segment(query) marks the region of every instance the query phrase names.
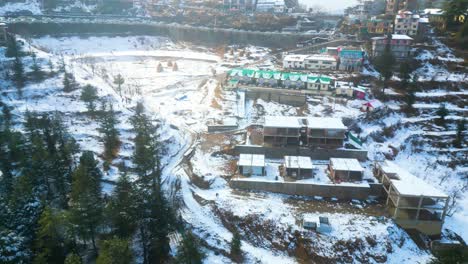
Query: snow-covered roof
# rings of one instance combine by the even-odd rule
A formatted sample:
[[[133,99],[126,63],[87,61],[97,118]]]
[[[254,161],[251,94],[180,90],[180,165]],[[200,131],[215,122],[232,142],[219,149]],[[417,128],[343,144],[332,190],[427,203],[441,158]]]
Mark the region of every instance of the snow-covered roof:
[[[364,105],[370,106],[374,108],[378,108],[383,107],[383,103],[380,101],[376,99],[372,99],[374,100],[371,100],[365,103]]]
[[[240,154],[239,157],[238,165],[241,166],[261,167],[264,167],[265,165],[265,157],[264,155],[252,154]]]
[[[397,20],[399,18],[405,18],[409,16],[411,16],[413,18],[419,18],[420,16],[416,14],[414,14],[410,11],[401,11],[403,12],[399,12],[396,16]]]
[[[307,118],[308,124],[308,128],[317,129],[332,129],[345,130],[348,128],[341,122],[343,121],[339,118],[335,118],[315,117],[309,117]]]
[[[269,127],[292,128],[299,128],[306,127],[314,129],[331,129],[346,130],[347,128],[342,122],[340,118],[315,117],[305,117],[283,116],[266,116],[265,118],[264,127]]]
[[[335,158],[330,158],[330,163],[332,167],[334,170],[343,171],[354,171],[363,172],[364,168],[362,167],[357,159],[336,158]]]
[[[305,125],[304,118],[295,117],[283,116],[266,116],[265,119],[264,127],[270,127],[291,128],[298,128],[305,127]]]
[[[308,60],[312,60],[327,61],[331,61],[335,62],[336,60],[333,56],[320,54],[312,54],[314,55],[307,56],[306,59]]]
[[[409,35],[400,34],[392,34],[392,40],[412,40],[414,39],[408,36]],[[387,36],[382,36],[380,37],[374,37],[371,39],[376,40],[380,40],[387,39]]]
[[[429,18],[419,18],[419,23],[429,23],[429,21],[430,23]]]
[[[284,158],[285,162],[285,166],[286,168],[301,169],[313,169],[314,167],[312,163],[312,161],[310,157],[300,156],[285,156]]]
[[[397,165],[391,161],[387,160],[381,164],[382,170],[386,173],[392,173],[396,175],[397,179],[390,179],[393,186],[400,195],[413,196],[424,196],[442,198],[449,198],[446,194],[427,183],[423,180],[415,176],[404,169],[401,168]]]
[[[441,9],[435,8],[431,8],[427,9],[424,9],[424,14],[431,15],[441,15],[445,12]]]
[[[284,57],[284,61],[291,61],[302,62],[310,55],[304,55],[290,54],[292,55],[287,55]]]

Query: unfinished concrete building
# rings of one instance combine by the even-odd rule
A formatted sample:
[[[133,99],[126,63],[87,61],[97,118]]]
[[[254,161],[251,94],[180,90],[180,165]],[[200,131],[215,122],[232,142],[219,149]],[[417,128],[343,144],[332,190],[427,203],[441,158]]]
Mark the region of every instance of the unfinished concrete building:
[[[314,165],[313,167],[312,161],[310,157],[298,156],[285,156],[284,158],[283,171],[283,175],[286,176],[296,179],[296,180],[308,178],[312,178],[313,176],[313,171]]]
[[[331,180],[336,183],[344,182],[362,181],[364,169],[361,165],[357,159],[337,158],[331,158],[330,161],[329,167]]]
[[[264,145],[273,146],[280,146],[284,147],[289,146],[304,146],[326,148],[338,148],[343,146],[345,135],[347,128],[339,118],[302,117],[269,116],[265,117],[264,130]]]
[[[412,229],[417,230],[429,236],[440,236],[447,211],[449,197],[444,193],[403,169],[389,160],[375,164],[375,172],[376,176],[383,186],[387,195],[386,205],[392,217],[398,225],[406,229]]]

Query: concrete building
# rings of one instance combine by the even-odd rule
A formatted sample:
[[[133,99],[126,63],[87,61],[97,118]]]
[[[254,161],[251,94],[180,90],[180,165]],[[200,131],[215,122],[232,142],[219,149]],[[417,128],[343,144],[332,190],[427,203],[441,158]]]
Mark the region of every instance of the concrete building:
[[[449,198],[446,194],[435,188],[419,178],[399,167],[394,163],[388,160],[376,163],[374,172],[378,180],[382,183],[387,196],[386,203],[388,210],[397,224],[406,229],[415,229],[429,236],[439,236],[447,213]]]
[[[413,37],[417,35],[418,33],[419,24],[420,16],[409,11],[400,11],[396,16],[394,24],[395,24],[394,31],[395,34],[403,35],[407,35]]]
[[[332,148],[339,148],[343,146],[347,127],[342,123],[341,119],[337,118],[308,117],[307,120],[307,144],[309,147]]]
[[[307,89],[310,90],[314,90],[319,92],[317,93],[324,92],[328,92],[334,89],[334,80],[329,77],[325,77],[321,76],[320,77],[314,76],[309,76],[307,80]]]
[[[354,47],[344,47],[340,49],[339,54],[339,70],[351,72],[360,72],[362,69],[365,53],[363,49],[362,48]]]
[[[263,155],[247,154],[240,154],[238,164],[238,170],[241,175],[248,176],[264,176],[265,174],[265,156]]]
[[[384,51],[388,43],[389,44],[392,52],[396,59],[403,60],[408,58],[411,54],[411,47],[414,39],[406,35],[393,34],[390,38],[386,36],[380,37],[376,37],[372,38],[372,56],[377,57],[381,55]]]
[[[223,3],[225,9],[232,10],[249,11],[253,11],[255,8],[255,1],[251,0],[224,0]]]
[[[392,33],[393,31],[393,24],[391,20],[385,19],[381,19],[373,17],[369,20],[365,21],[361,24],[360,32],[363,34],[367,34],[374,35],[379,34],[377,35]]]
[[[387,0],[386,10],[386,14],[391,15],[395,15],[397,14],[399,10],[408,10],[412,11],[417,9],[417,0]]]
[[[330,174],[331,179],[336,183],[343,182],[362,181],[363,174],[365,169],[362,167],[357,159],[335,158],[331,158],[329,166]]]
[[[285,156],[284,158],[283,171],[283,175],[289,177],[296,179],[296,180],[308,178],[312,178],[313,176],[313,171],[314,167],[312,163],[312,161],[310,157],[298,156]]]
[[[337,66],[337,60],[332,56],[320,54],[306,55],[300,55],[292,54],[290,55],[286,55],[283,60],[283,69],[291,69],[312,70],[336,70]]]
[[[286,10],[286,5],[284,1],[285,0],[258,0],[256,6],[256,11],[259,12],[278,13],[284,13]]]
[[[338,148],[343,146],[345,135],[347,128],[339,118],[304,117],[270,116],[265,117],[263,136],[265,145],[278,146],[307,146],[315,148]]]

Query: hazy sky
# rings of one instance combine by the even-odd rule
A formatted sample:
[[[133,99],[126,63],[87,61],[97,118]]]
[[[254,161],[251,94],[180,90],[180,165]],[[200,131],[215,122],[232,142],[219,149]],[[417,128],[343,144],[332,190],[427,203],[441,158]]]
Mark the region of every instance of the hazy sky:
[[[307,6],[308,7],[314,7],[312,6],[318,5],[322,6],[325,10],[333,12],[343,12],[343,10],[347,7],[357,4],[358,0],[299,0],[299,3]]]

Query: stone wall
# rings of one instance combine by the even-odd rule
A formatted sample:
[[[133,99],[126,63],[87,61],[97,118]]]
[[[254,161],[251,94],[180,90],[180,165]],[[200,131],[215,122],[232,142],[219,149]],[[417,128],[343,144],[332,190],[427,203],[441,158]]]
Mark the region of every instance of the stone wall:
[[[261,91],[258,89],[254,91],[250,90],[246,90],[246,98],[252,100],[261,99],[267,101],[274,101],[283,104],[291,105],[292,106],[299,107],[303,106],[306,102],[306,96],[304,95],[287,93],[287,91],[276,89],[279,91],[272,91],[272,89],[265,89],[265,91]]]
[[[268,147],[258,146],[238,145],[234,148],[237,154],[243,153],[244,154],[263,154],[266,158],[277,159],[281,159],[285,156],[307,156],[314,160],[328,160],[331,158],[354,158],[364,162],[367,158],[367,150],[335,149],[316,149],[297,147]]]
[[[330,184],[319,184],[287,182],[254,181],[238,179],[231,179],[230,184],[231,188],[235,188],[245,190],[251,190],[278,193],[290,195],[311,196],[319,196],[327,198],[336,198],[346,200],[356,199],[360,200],[364,200],[371,196],[375,196],[375,189],[369,186],[349,186],[342,184],[338,185]]]

